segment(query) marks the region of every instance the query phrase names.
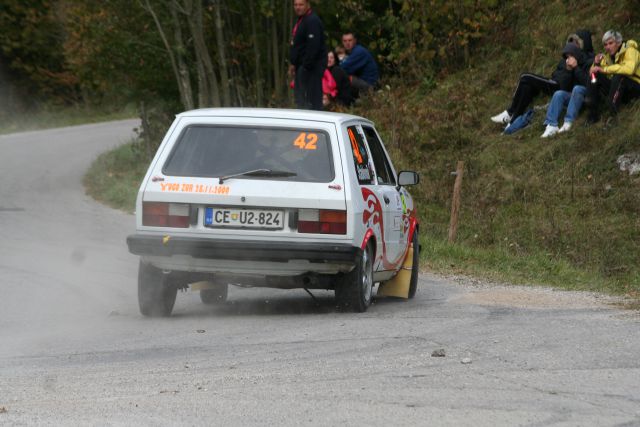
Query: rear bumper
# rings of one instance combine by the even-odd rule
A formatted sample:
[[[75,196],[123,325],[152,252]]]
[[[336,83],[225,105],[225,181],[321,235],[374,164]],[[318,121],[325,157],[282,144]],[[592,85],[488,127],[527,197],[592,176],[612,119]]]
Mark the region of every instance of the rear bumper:
[[[134,255],[160,257],[171,257],[175,255],[185,255],[200,259],[244,261],[287,262],[294,260],[305,260],[312,263],[332,263],[353,265],[362,255],[362,249],[348,244],[283,242],[208,239],[181,237],[172,237],[165,242],[161,236],[151,236],[135,234],[127,237],[127,244],[130,252]]]

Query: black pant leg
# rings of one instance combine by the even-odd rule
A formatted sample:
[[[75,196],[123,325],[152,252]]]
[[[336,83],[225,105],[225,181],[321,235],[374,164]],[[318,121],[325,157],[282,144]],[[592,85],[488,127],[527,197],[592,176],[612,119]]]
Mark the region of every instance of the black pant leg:
[[[294,96],[295,101],[297,108],[302,109],[309,109],[310,107],[307,100],[307,83],[309,79],[308,76],[308,71],[301,67],[297,67],[295,73]]]
[[[611,79],[611,86],[609,90],[607,99],[609,107],[613,115],[617,114],[622,103],[626,103],[635,98],[640,97],[640,84],[625,76],[621,75],[614,75]]]
[[[324,72],[324,67],[315,67],[311,71],[310,75],[309,90],[308,94],[309,96],[309,102],[312,110],[323,111],[323,102],[322,79]]]
[[[516,118],[526,111],[527,106],[531,103],[532,99],[536,96],[535,88],[530,85],[526,82],[521,81],[518,85],[518,87],[514,96],[511,106],[508,110],[509,114],[511,114],[512,118]]]
[[[640,98],[640,83],[637,82],[627,77],[625,82],[626,90],[626,96],[623,102],[627,102],[635,99]]]
[[[302,67],[298,67],[296,71],[294,91],[294,96],[297,108],[304,109],[322,110],[322,77],[324,69],[320,67],[316,67],[309,69]]]
[[[596,76],[596,82],[589,84],[587,97],[588,101],[587,104],[589,108],[589,121],[596,121],[598,120],[603,97],[607,96],[610,92],[612,82],[604,73],[598,73]]]
[[[535,97],[540,93],[551,94],[558,89],[558,84],[553,80],[534,74],[525,73],[521,75],[518,85],[515,91],[511,105],[507,111],[515,118],[524,113],[527,109]]]
[[[624,92],[624,83],[625,77],[619,74],[616,74],[611,77],[610,82],[609,89],[607,95],[607,104],[611,113],[615,115],[618,113]]]

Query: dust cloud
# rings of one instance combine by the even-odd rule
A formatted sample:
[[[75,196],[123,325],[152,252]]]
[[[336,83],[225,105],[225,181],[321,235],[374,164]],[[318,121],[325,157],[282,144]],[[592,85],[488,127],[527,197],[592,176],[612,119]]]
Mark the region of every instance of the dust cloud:
[[[127,252],[125,238],[134,228],[133,216],[106,208],[86,196],[82,184],[82,177],[93,160],[101,153],[129,140],[138,120],[113,122],[4,135],[0,136],[0,252],[0,357],[27,356],[43,353],[62,352],[71,346],[78,349],[98,343],[114,329],[111,325],[118,316],[109,315],[116,312],[126,316],[137,316],[136,288],[137,260]]]

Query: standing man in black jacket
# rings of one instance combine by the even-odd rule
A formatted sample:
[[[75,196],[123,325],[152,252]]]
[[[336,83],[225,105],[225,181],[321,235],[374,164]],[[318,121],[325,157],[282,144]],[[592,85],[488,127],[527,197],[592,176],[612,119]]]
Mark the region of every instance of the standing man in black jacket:
[[[295,78],[294,89],[295,101],[298,108],[318,110],[322,110],[322,78],[327,62],[327,56],[323,23],[317,15],[311,9],[310,0],[293,0],[294,12],[298,18],[292,32],[289,73],[290,77]]]

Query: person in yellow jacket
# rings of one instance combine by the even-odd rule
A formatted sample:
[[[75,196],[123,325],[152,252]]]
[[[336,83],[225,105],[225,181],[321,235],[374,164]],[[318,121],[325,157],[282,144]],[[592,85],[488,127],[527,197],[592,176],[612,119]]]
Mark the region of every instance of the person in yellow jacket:
[[[621,104],[640,97],[640,54],[637,43],[633,40],[623,41],[622,35],[618,31],[610,30],[604,34],[602,40],[606,54],[596,54],[594,64],[591,68],[591,82],[589,86],[587,98],[590,111],[587,122],[594,123],[599,120],[599,110],[602,96],[606,96],[609,109],[613,115],[617,114]]]

